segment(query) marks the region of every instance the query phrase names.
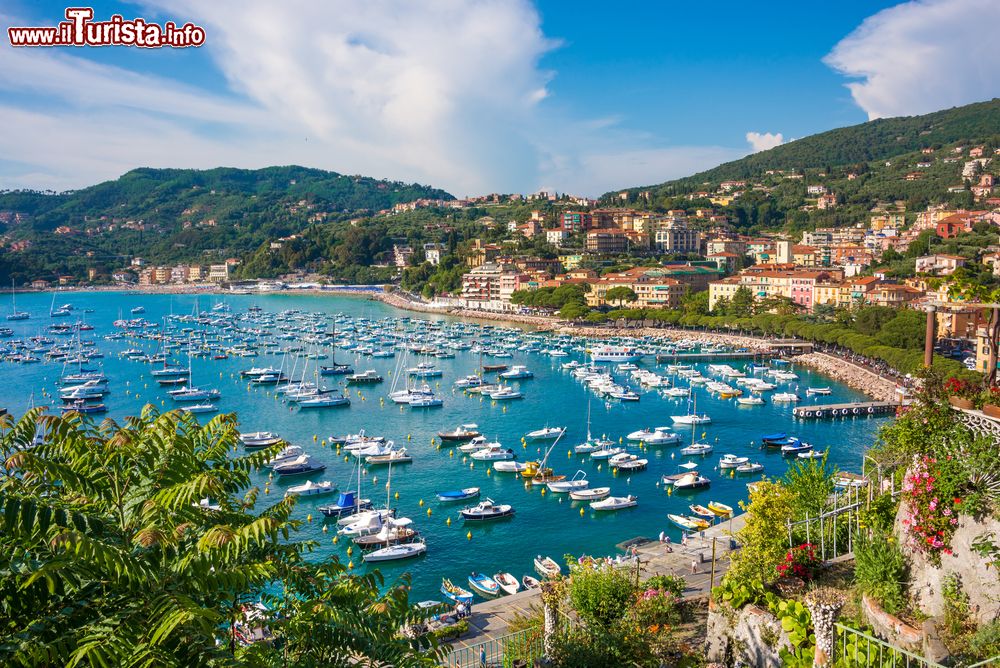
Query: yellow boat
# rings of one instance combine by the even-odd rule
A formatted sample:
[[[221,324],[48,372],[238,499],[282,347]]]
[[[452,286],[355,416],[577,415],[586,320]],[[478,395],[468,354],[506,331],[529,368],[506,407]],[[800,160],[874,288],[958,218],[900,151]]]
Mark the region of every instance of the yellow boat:
[[[733,511],[732,507],[720,502],[711,501],[707,505],[708,509],[720,517],[727,517],[732,515]]]
[[[712,525],[708,521],[694,516],[686,516],[686,519],[697,528],[694,530],[703,530],[708,528]]]
[[[720,398],[729,398],[738,397],[742,395],[742,390],[736,390],[734,391],[728,391],[719,393]]]
[[[534,461],[530,461],[525,463],[527,467],[519,473],[524,478],[532,478],[538,473],[538,469],[539,463]]]

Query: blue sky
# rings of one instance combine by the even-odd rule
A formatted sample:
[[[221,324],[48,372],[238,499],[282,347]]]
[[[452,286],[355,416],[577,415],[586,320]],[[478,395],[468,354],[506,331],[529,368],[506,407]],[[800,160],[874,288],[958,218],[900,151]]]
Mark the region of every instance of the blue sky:
[[[1000,24],[1000,4],[994,0],[845,1],[830,5],[796,2],[570,2],[566,0],[284,0],[142,0],[94,3],[96,20],[116,13],[158,21],[194,22],[207,28],[207,45],[198,49],[73,48],[15,49],[0,43],[0,188],[75,188],[114,177],[133,167],[251,167],[295,163],[337,171],[428,183],[460,195],[552,189],[586,195],[678,177],[797,137],[878,117],[915,114],[998,96],[1000,81],[991,43],[980,26]],[[9,25],[52,25],[62,18],[65,3],[7,0],[0,10],[0,22]]]

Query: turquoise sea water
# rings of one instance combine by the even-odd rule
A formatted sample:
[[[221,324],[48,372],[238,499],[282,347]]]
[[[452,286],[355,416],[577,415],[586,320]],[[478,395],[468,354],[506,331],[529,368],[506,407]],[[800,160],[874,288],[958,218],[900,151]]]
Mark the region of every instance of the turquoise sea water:
[[[561,561],[562,554],[614,555],[616,543],[638,536],[655,537],[664,529],[677,541],[681,533],[666,520],[666,513],[690,514],[687,505],[717,500],[735,507],[746,495],[746,483],[760,476],[734,478],[713,469],[723,452],[762,460],[767,475],[780,476],[788,466],[780,455],[760,451],[759,436],[783,430],[830,452],[830,461],[845,470],[861,471],[861,455],[885,420],[860,418],[803,422],[791,418],[791,403],[744,407],[698,389],[698,412],[709,412],[714,422],[697,428],[697,436],[715,445],[715,452],[704,460],[701,469],[712,481],[711,487],[694,493],[669,495],[658,483],[661,475],[676,473],[681,459],[676,447],[651,448],[643,455],[651,461],[646,471],[614,476],[606,464],[568,453],[585,438],[588,401],[592,408],[592,432],[616,440],[637,429],[671,424],[670,415],[686,413],[686,401],[640,390],[641,402],[606,404],[559,366],[582,355],[559,358],[515,352],[514,357],[485,363],[525,364],[535,373],[534,379],[512,383],[524,392],[525,400],[496,403],[451,390],[453,381],[477,370],[480,356],[467,351],[456,352],[455,359],[409,358],[408,367],[427,359],[445,373],[432,381],[446,400],[443,408],[418,410],[378,401],[387,395],[396,359],[359,358],[347,351],[338,351],[337,362],[353,362],[356,371],[375,368],[387,379],[382,385],[353,388],[350,408],[293,411],[266,387],[249,387],[238,371],[255,366],[280,365],[280,355],[194,360],[194,384],[221,389],[220,411],[237,413],[243,431],[271,430],[328,464],[326,472],[314,479],[331,479],[342,489],[355,487],[350,478],[353,464],[320,443],[326,437],[365,430],[406,445],[415,462],[392,468],[391,502],[400,516],[411,517],[427,543],[428,554],[415,560],[379,564],[386,575],[412,572],[416,599],[436,597],[442,575],[463,584],[470,571],[532,573],[532,559],[541,553]],[[106,356],[90,365],[102,368],[111,380],[111,394],[105,398],[111,417],[120,420],[148,402],[166,409],[177,407],[150,377],[151,366],[119,358],[119,352],[134,346],[155,353],[153,341],[103,340],[114,328],[112,322],[139,305],[147,310],[141,317],[155,323],[168,314],[189,314],[223,300],[236,313],[254,305],[275,313],[286,309],[370,317],[436,318],[406,313],[380,303],[351,297],[285,295],[224,297],[111,293],[64,293],[56,295],[56,306],[68,302],[74,306],[74,315],[57,321],[71,323],[81,317],[95,328],[81,337],[94,340]],[[437,432],[473,421],[487,437],[515,450],[521,460],[540,458],[542,443],[521,444],[521,435],[547,425],[569,427],[548,460],[557,472],[571,477],[578,469],[586,472],[592,487],[611,486],[613,495],[637,494],[639,506],[613,513],[597,513],[563,495],[545,494],[510,474],[488,473],[485,462],[470,463],[461,453],[431,443]],[[62,364],[0,364],[0,405],[18,417],[29,405],[59,403],[51,398]],[[480,486],[483,496],[515,506],[515,518],[494,523],[467,525],[457,516],[462,504],[440,504],[433,492]],[[802,368],[792,369],[801,379],[780,384],[777,392],[799,390],[803,405],[864,400],[858,392]],[[330,496],[300,500],[295,514],[313,517],[302,532],[320,543],[319,555],[334,553],[357,569],[366,569],[357,550],[347,555],[348,540],[332,543],[336,524],[323,533],[323,517],[315,508],[336,499]],[[50,293],[18,295],[18,309],[33,313],[28,321],[0,322],[15,331],[14,339],[41,334],[56,320],[49,317]],[[379,505],[386,503],[387,468],[375,467],[362,479],[363,494]],[[830,386],[833,395],[805,398],[807,386]],[[271,482],[271,495],[277,496],[295,482]],[[648,357],[639,365],[667,372]],[[691,428],[677,427],[687,445]],[[334,385],[342,377],[326,377],[326,385]],[[726,362],[741,369],[744,361]]]

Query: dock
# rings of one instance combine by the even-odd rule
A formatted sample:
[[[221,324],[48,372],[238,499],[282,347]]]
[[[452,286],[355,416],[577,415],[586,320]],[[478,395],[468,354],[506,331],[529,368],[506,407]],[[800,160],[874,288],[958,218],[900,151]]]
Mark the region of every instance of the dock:
[[[686,546],[675,541],[669,545],[671,552],[655,538],[636,538],[626,541],[621,546],[635,547],[638,558],[639,575],[643,580],[656,575],[673,575],[683,577],[687,584],[683,598],[695,599],[707,596],[710,592],[712,584],[718,585],[729,566],[729,553],[736,548],[730,536],[745,525],[745,515],[741,514],[727,520],[723,520],[701,532],[689,534]],[[509,625],[513,620],[538,615],[542,607],[540,590],[520,591],[513,596],[505,596],[473,605],[469,633],[449,643],[455,652],[501,638],[509,633]],[[622,564],[621,569],[635,569],[635,564]],[[457,665],[450,660],[446,665]]]
[[[899,404],[881,401],[869,401],[867,402],[859,402],[805,406],[801,406],[793,408],[793,416],[802,419],[830,419],[848,417],[881,417],[895,414]]]
[[[768,359],[776,356],[775,352],[748,351],[741,352],[695,353],[661,354],[656,355],[657,363],[674,363],[697,362],[729,360],[741,360]]]

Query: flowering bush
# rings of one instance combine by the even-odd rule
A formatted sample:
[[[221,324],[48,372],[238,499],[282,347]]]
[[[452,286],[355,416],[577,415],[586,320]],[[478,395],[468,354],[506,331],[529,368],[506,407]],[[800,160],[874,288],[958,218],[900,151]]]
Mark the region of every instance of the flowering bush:
[[[632,611],[634,619],[639,626],[655,633],[665,628],[672,627],[681,621],[680,599],[672,592],[662,589],[650,587],[638,593]]]
[[[984,405],[988,404],[996,406],[1000,406],[1000,387],[992,386],[993,387],[986,388],[977,394],[973,401],[976,408],[981,409]]]
[[[947,394],[972,400],[978,394],[978,389],[976,385],[966,380],[953,377],[949,377],[944,384]]]
[[[959,461],[950,456],[940,459],[925,454],[908,473],[903,484],[903,491],[907,506],[907,515],[902,521],[914,547],[928,554],[934,562],[939,561],[941,553],[950,554],[950,539],[958,523],[957,516],[963,509],[962,494],[967,482],[967,474]]]
[[[820,559],[816,556],[815,546],[807,542],[787,551],[783,562],[776,567],[779,577],[798,577],[805,581],[812,580],[821,563]]]

